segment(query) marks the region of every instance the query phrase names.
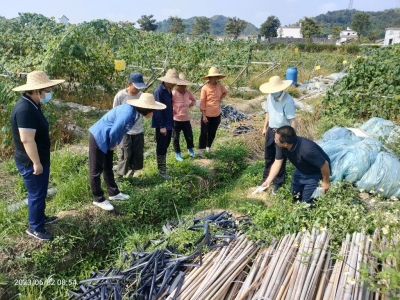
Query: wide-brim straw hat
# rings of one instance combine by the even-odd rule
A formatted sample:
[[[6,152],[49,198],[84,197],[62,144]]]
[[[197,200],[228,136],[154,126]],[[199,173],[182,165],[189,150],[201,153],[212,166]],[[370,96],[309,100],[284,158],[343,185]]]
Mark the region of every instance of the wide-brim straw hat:
[[[148,109],[152,109],[161,110],[166,108],[166,105],[157,101],[155,101],[154,95],[150,93],[142,93],[138,99],[131,99],[126,101],[126,103],[136,107],[139,107]]]
[[[211,67],[209,70],[208,75],[205,76],[200,79],[205,80],[209,80],[209,77],[217,77],[217,79],[221,79],[227,76],[223,75],[225,74],[220,73],[218,69],[215,67]]]
[[[283,80],[278,76],[272,76],[269,80],[269,82],[262,84],[259,88],[260,91],[264,93],[273,93],[277,92],[282,91],[287,88],[292,84],[292,80]]]
[[[194,85],[195,84],[187,80],[186,76],[184,75],[186,74],[180,73],[179,76],[180,83],[176,84],[179,85],[186,86],[190,85]]]
[[[65,81],[66,80],[50,80],[46,74],[42,71],[33,71],[27,74],[27,83],[25,84],[12,89],[14,91],[24,91],[39,90],[48,87],[54,86],[61,83]]]
[[[179,76],[177,70],[175,69],[168,69],[164,77],[159,77],[158,80],[169,83],[174,84],[179,84],[180,82]]]

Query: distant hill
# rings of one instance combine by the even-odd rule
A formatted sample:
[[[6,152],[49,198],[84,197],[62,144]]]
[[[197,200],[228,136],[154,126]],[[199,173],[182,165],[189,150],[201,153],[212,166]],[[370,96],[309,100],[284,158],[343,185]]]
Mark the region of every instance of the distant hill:
[[[391,9],[377,12],[367,12],[370,16],[371,24],[367,34],[371,39],[376,39],[383,38],[385,34],[385,28],[392,27],[400,27],[400,8]],[[350,27],[352,22],[353,16],[358,10],[340,10],[338,11],[334,11],[319,15],[313,18],[323,27],[323,35],[326,36],[331,33],[332,26],[340,26],[345,29],[346,27]]]
[[[210,18],[210,33],[218,36],[222,35],[226,35],[225,28],[229,18],[221,15],[216,15]],[[254,25],[248,22],[248,26],[243,30],[242,35],[258,35],[258,28]],[[197,17],[192,17],[188,19],[182,19],[185,26],[185,33],[190,33]],[[168,32],[170,25],[169,19],[156,23],[158,26],[157,31],[162,32]]]

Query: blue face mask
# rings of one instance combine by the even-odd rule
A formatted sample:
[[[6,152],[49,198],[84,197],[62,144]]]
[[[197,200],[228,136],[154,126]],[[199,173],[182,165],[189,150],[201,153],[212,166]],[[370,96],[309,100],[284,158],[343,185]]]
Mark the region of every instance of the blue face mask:
[[[40,99],[41,103],[48,103],[52,98],[52,94],[50,91],[49,93],[45,93],[45,98],[42,98]]]
[[[271,93],[272,97],[277,98],[281,95],[281,91],[273,93]]]

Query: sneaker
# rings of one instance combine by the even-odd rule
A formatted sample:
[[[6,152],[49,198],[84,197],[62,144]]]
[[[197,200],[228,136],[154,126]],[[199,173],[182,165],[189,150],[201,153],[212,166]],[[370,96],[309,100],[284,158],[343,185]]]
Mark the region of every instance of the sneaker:
[[[30,228],[26,230],[26,233],[31,236],[43,241],[50,241],[52,238],[52,234],[46,231],[47,230],[40,231],[36,231]]]
[[[183,160],[183,158],[182,158],[180,153],[176,153],[175,156],[176,156],[176,160],[180,162],[184,161]]]
[[[188,149],[189,154],[191,157],[195,157],[195,154],[193,149],[191,148],[192,149]]]
[[[208,153],[212,153],[211,150],[211,148],[210,147],[206,147],[206,152]]]
[[[274,186],[273,190],[272,191],[272,195],[276,196],[274,195],[276,195],[279,188],[280,187]]]
[[[120,192],[120,193],[114,196],[110,196],[109,199],[110,200],[126,200],[130,199],[130,196],[126,194],[124,194]]]
[[[171,178],[171,176],[164,172],[159,172],[159,175],[163,178],[167,180],[170,180]]]
[[[132,177],[140,177],[144,174],[144,170],[142,169],[138,170],[134,170],[133,173]]]
[[[198,149],[198,155],[203,158],[205,157],[204,152],[204,150],[202,149]]]
[[[47,217],[46,215],[45,220],[45,224],[47,225],[52,224],[58,221],[59,218],[56,216]]]
[[[127,178],[128,178],[132,176],[133,176],[134,172],[133,174],[133,170],[128,170],[126,174],[122,177]]]
[[[114,209],[113,205],[108,201],[106,200],[102,202],[93,201],[93,205],[97,206],[104,210],[108,211],[112,211]]]

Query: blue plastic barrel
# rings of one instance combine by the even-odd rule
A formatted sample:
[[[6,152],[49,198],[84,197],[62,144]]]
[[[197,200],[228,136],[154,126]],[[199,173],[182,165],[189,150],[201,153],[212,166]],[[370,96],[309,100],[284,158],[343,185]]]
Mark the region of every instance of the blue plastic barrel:
[[[289,67],[286,71],[286,80],[292,80],[292,85],[297,85],[297,83],[298,69],[295,67]]]

